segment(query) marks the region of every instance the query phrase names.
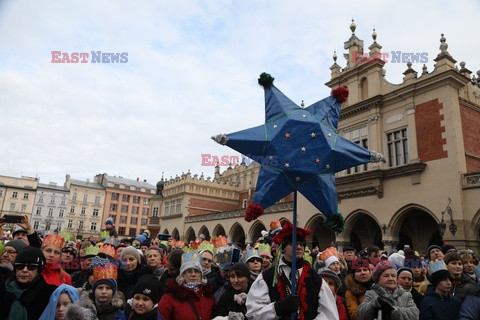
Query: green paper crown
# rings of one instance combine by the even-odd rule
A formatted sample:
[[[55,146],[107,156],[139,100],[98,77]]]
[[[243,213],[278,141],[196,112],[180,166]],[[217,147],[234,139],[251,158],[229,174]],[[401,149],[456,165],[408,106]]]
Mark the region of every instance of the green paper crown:
[[[108,236],[109,238],[110,232],[107,230],[103,231],[102,230],[99,234],[100,239],[106,239]]]
[[[306,261],[311,265],[312,265],[313,259],[311,255],[309,253],[305,252],[303,258]]]
[[[59,233],[59,236],[63,238],[66,241],[64,242],[71,241],[75,241],[75,235],[67,232],[63,232],[63,231]]]
[[[92,245],[85,247],[85,254],[83,255],[87,256],[91,255],[95,256],[97,255],[99,251],[99,247],[97,247]]]
[[[265,252],[269,252],[267,253],[271,254],[271,246],[268,244],[267,244],[261,243],[263,244],[259,244],[257,248],[260,253],[261,254]]]
[[[0,239],[0,255],[3,255],[5,250],[5,245],[4,241],[1,241]]]
[[[213,244],[208,242],[202,242],[198,247],[198,252],[202,253],[200,252],[207,250],[211,252],[213,256],[214,256],[216,252],[215,248]]]

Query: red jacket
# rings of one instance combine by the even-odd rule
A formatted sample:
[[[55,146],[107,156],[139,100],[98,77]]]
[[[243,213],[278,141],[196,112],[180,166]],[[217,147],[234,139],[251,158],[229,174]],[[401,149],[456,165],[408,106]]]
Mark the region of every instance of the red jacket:
[[[340,296],[336,295],[336,303],[339,316],[339,320],[348,320],[348,316],[347,311],[342,298]]]
[[[197,318],[187,300],[188,299],[192,304],[196,310],[199,318],[203,320],[211,320],[215,305],[215,300],[213,295],[213,291],[210,285],[201,285],[197,292],[191,289],[179,285],[173,280],[168,280],[166,292],[162,297],[159,303],[158,308],[160,315],[163,320],[194,320]]]
[[[43,271],[42,274],[43,277],[48,284],[51,284],[59,286],[63,284],[73,285],[72,284],[71,276],[60,268],[62,267],[57,263],[55,263],[47,262]]]

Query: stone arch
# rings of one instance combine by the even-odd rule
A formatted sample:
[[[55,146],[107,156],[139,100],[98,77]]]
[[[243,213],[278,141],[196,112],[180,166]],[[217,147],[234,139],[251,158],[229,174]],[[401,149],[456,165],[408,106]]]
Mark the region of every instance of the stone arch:
[[[474,240],[480,241],[480,209],[478,209],[472,219],[472,222],[469,228],[469,231],[471,234],[472,239],[476,239]]]
[[[186,232],[185,235],[185,241],[187,244],[191,242],[189,241],[195,241],[196,239],[195,231],[194,231],[192,227],[189,227]]]
[[[220,224],[219,224],[213,229],[212,236],[215,237],[222,236],[226,236],[226,233],[224,227]]]
[[[198,236],[200,236],[200,234],[203,234],[205,236],[205,240],[210,241],[210,233],[208,229],[204,224],[199,230],[198,232]]]
[[[242,244],[245,244],[246,239],[245,236],[245,232],[242,226],[237,222],[231,228],[229,233],[229,237],[230,242],[234,242]]]
[[[179,232],[177,228],[174,228],[171,235],[173,239],[177,240],[181,240],[179,238]]]
[[[375,216],[365,210],[356,210],[347,216],[345,220],[345,229],[343,233],[345,234],[347,239],[350,239],[350,244],[359,251],[369,245],[373,244],[383,248],[382,238],[382,234],[379,223]]]
[[[167,228],[165,228],[163,232],[163,234],[169,234],[169,232]]]
[[[329,247],[331,242],[336,240],[335,232],[327,228],[324,224],[324,216],[319,213],[311,217],[306,223],[305,228],[309,229],[313,232],[307,239],[307,245],[311,248],[318,246],[321,251]]]
[[[252,225],[248,233],[249,238],[249,242],[253,244],[254,243],[261,237],[261,231],[264,230],[268,231],[267,229],[261,221],[257,220]]]
[[[388,226],[392,236],[398,239],[397,249],[403,249],[405,245],[410,245],[410,247],[420,252],[425,252],[428,247],[433,244],[442,245],[442,236],[440,235],[438,225],[440,221],[437,218],[429,209],[417,204],[409,204],[399,209],[393,216],[390,221]]]

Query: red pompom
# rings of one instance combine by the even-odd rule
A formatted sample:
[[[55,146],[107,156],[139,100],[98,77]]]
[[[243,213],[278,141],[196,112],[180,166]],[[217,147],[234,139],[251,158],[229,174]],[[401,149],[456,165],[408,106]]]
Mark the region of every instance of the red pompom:
[[[247,222],[250,222],[257,219],[259,216],[263,214],[263,208],[260,204],[256,203],[250,203],[247,207],[247,209],[245,213],[244,218]]]
[[[344,87],[345,86],[341,86],[337,88],[333,90],[332,89],[331,95],[340,102],[342,103],[346,101],[348,97],[349,93],[348,88]]]

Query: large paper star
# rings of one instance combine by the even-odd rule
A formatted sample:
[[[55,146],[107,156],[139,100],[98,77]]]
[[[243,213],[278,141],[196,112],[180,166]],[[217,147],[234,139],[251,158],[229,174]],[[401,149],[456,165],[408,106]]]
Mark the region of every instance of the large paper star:
[[[385,159],[380,154],[366,149],[338,135],[337,129],[341,103],[346,100],[349,91],[343,87],[333,90],[332,95],[305,108],[298,106],[273,85],[273,79],[270,75],[263,73],[258,81],[265,88],[265,124],[256,127],[225,135],[218,135],[212,138],[216,141],[232,148],[258,162],[261,166],[253,200],[245,216],[247,221],[255,219],[267,208],[294,191],[300,192],[333,223],[332,229],[343,229],[343,219],[338,211],[335,181],[335,173],[357,165]]]

